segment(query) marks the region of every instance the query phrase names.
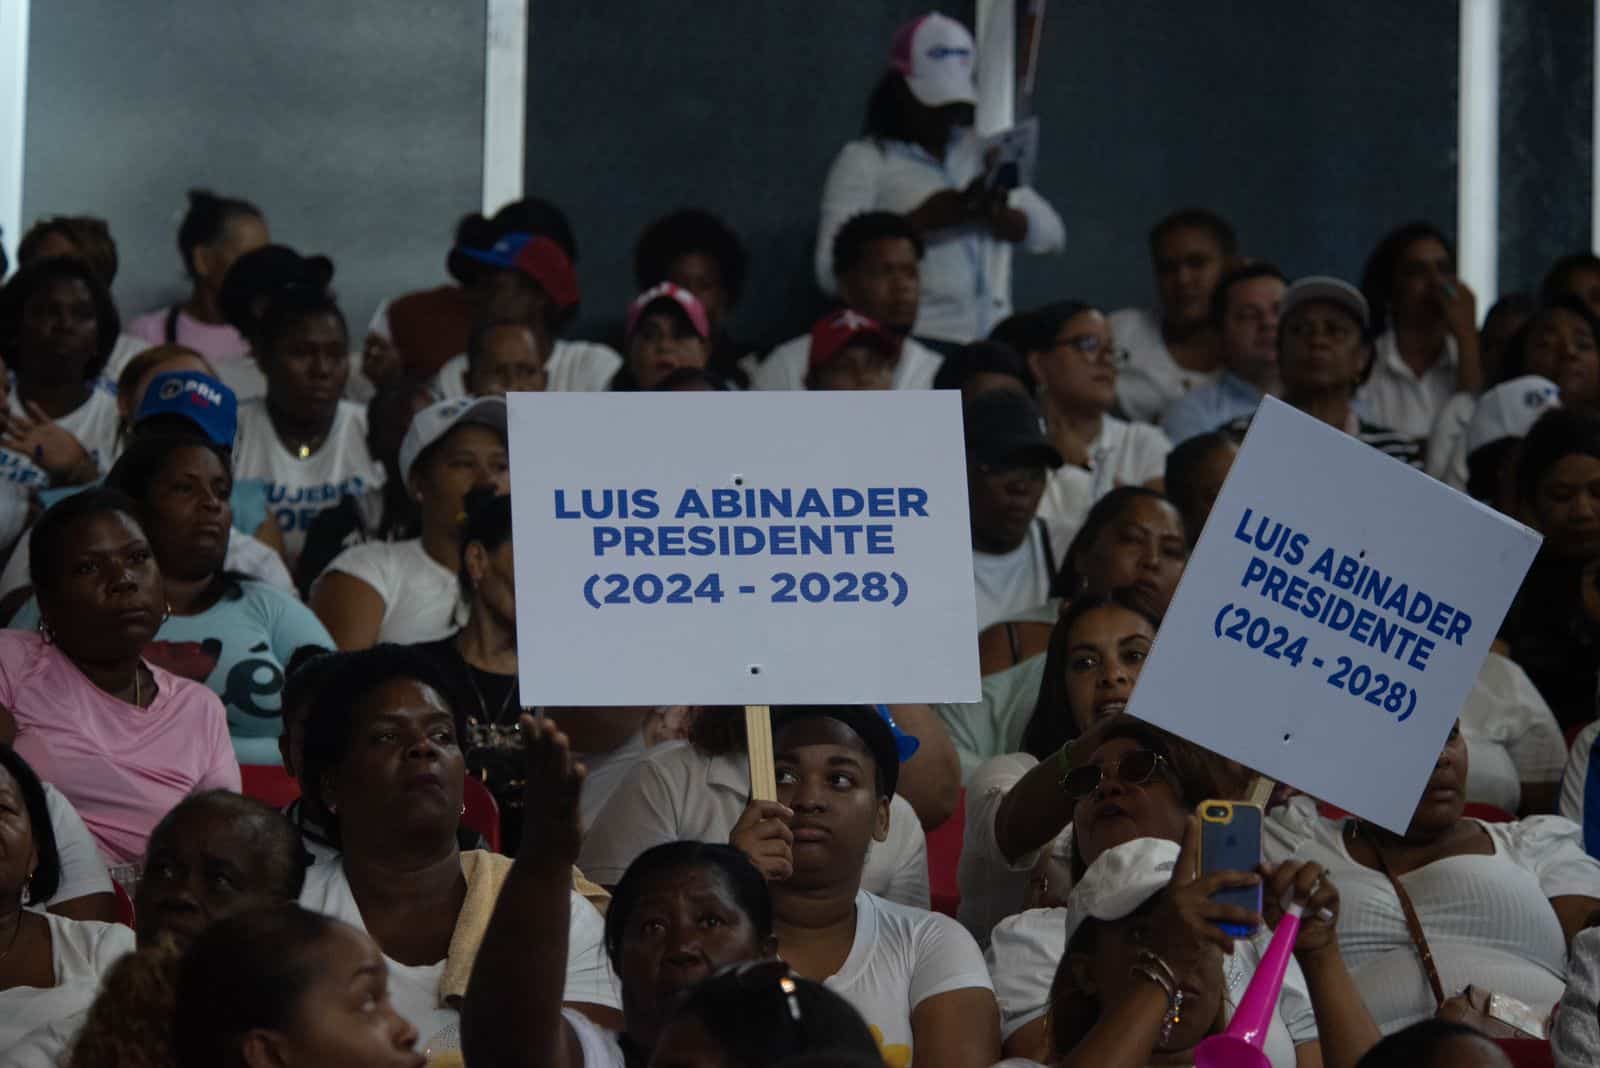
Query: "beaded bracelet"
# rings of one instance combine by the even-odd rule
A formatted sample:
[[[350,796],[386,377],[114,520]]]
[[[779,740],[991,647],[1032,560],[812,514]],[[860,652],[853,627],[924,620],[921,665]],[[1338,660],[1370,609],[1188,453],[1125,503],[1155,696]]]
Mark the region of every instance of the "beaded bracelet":
[[[1151,950],[1141,950],[1131,970],[1132,975],[1150,980],[1162,988],[1168,999],[1168,1010],[1158,1039],[1162,1045],[1170,1041],[1172,1031],[1181,1019],[1181,1011],[1184,999],[1184,993],[1178,983],[1175,974],[1167,963]]]

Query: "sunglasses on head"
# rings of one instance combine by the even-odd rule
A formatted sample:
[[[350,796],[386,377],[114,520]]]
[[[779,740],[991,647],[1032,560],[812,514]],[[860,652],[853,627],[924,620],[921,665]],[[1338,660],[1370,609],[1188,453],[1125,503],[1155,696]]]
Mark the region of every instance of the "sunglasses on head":
[[[1165,758],[1156,753],[1142,749],[1128,752],[1117,762],[1104,766],[1089,764],[1072,769],[1061,779],[1061,786],[1071,800],[1080,800],[1092,794],[1106,781],[1114,779],[1125,785],[1141,785],[1151,780],[1159,772],[1171,776],[1171,769]]]

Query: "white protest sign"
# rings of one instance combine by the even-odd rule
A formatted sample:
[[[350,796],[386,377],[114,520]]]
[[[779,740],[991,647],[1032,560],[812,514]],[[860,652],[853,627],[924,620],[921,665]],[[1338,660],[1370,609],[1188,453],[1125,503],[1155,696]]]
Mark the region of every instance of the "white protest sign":
[[[979,689],[964,443],[958,395],[950,391],[873,392],[514,394],[508,399],[520,688],[525,704],[577,706],[974,701]]]
[[[1129,712],[1396,832],[1403,832],[1541,539],[1536,533],[1353,438],[1269,397],[1256,415],[1184,574],[1130,702]]]

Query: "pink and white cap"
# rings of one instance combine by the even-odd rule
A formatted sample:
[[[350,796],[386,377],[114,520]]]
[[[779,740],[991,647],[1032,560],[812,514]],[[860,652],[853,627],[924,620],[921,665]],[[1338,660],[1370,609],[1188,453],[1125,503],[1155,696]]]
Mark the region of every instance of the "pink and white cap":
[[[703,339],[710,339],[710,330],[708,318],[701,302],[688,290],[672,283],[662,282],[640,294],[630,305],[627,311],[625,323],[625,335],[630,341],[640,318],[649,307],[659,301],[671,301],[678,305],[697,334]]]
[[[908,88],[918,101],[927,107],[940,107],[951,104],[977,104],[974,70],[976,47],[972,35],[960,22],[939,13],[928,13],[904,24],[895,32],[890,49],[889,67],[904,76]]]

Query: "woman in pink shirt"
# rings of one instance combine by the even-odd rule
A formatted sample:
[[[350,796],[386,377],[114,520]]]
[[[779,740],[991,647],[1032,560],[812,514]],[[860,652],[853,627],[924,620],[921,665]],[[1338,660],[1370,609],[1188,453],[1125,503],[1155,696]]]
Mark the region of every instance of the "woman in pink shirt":
[[[189,191],[189,207],[178,230],[177,243],[185,270],[193,284],[188,300],[146,313],[130,323],[129,332],[152,345],[179,344],[194,349],[218,365],[237,360],[248,354],[249,344],[224,318],[218,303],[222,283],[231,264],[243,254],[270,243],[270,233],[262,211],[249,201],[219,196],[203,189]]]
[[[16,750],[73,803],[120,882],[136,882],[148,834],[162,816],[190,792],[213,787],[239,791],[240,779],[221,702],[208,688],[146,664],[140,657],[168,612],[162,577],[130,501],[115,491],[91,490],[60,501],[41,517],[30,536],[31,576],[42,616],[36,632],[0,632],[0,742],[14,733]]]

